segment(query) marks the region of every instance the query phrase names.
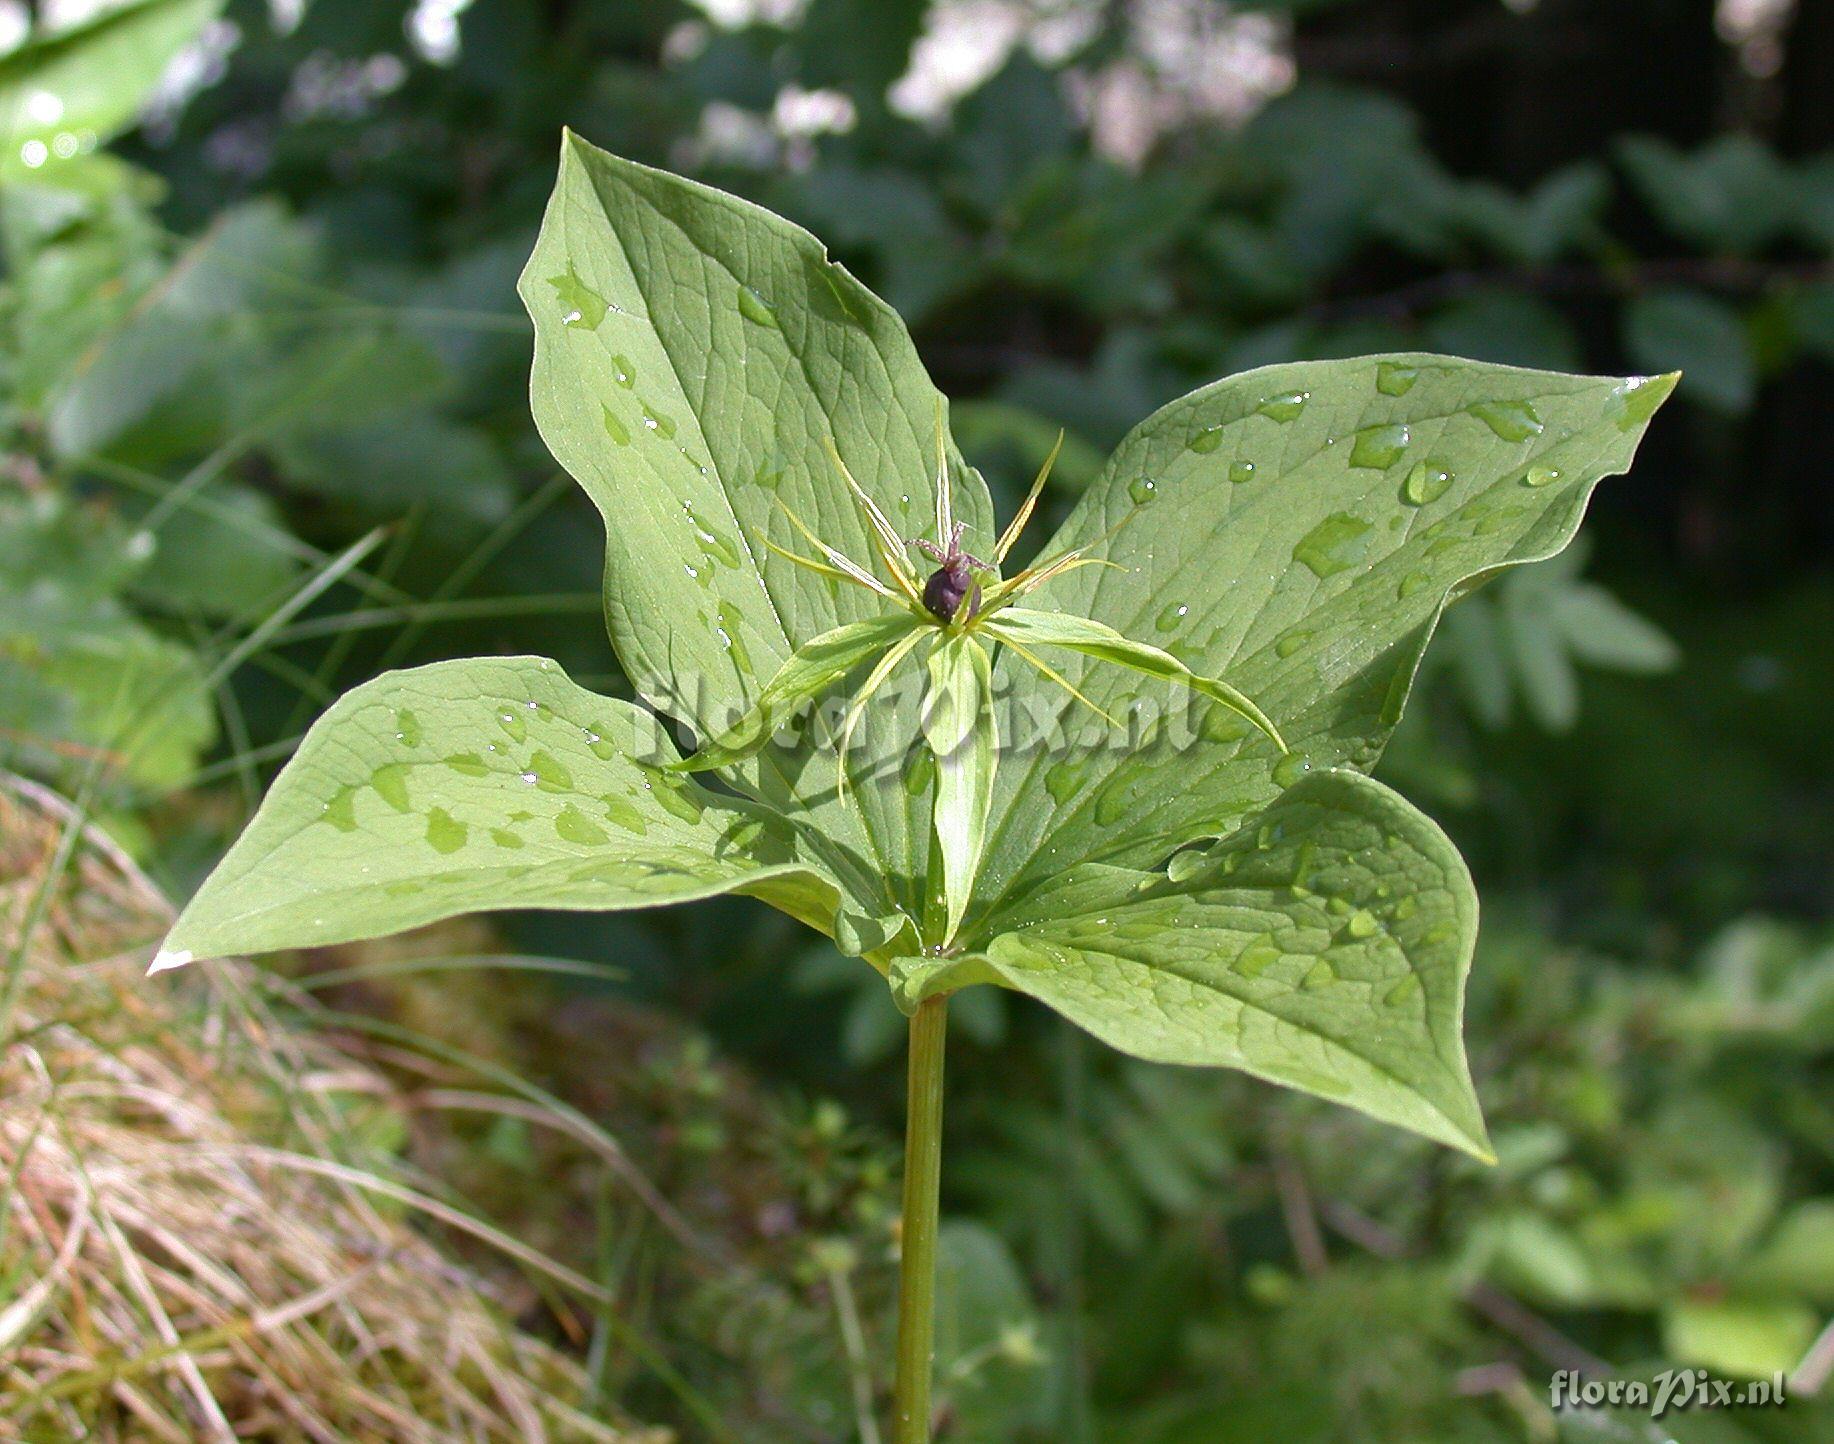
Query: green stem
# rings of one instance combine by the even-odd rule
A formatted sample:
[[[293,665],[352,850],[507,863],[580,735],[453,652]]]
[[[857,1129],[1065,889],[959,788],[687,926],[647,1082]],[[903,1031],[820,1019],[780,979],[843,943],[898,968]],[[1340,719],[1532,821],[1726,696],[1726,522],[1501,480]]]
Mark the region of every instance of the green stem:
[[[934,1340],[934,1306],[941,1150],[946,997],[923,1001],[910,1021],[906,1142],[901,1241],[899,1313],[893,1444],[929,1444]]]

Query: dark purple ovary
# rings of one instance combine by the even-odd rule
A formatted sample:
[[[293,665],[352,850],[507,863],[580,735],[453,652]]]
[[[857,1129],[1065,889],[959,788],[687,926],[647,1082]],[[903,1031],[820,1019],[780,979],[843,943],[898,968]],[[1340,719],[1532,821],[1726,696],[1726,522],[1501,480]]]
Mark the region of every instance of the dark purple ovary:
[[[945,623],[953,621],[973,585],[971,569],[965,559],[955,558],[946,562],[929,577],[922,591],[922,603],[932,614]]]

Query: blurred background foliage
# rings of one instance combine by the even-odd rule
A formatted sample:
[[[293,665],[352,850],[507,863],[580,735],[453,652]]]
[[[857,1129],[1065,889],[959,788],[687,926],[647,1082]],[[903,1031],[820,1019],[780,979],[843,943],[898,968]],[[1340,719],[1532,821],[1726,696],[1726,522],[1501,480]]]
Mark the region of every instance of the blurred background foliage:
[[[1318,1104],[1103,1055],[1035,1011],[977,991],[955,1009],[943,1357],[946,1438],[979,1441],[1825,1440],[1834,1412],[1807,1399],[1834,1367],[1834,929],[1827,707],[1834,690],[1830,369],[1834,364],[1834,5],[1801,0],[211,0],[0,2],[0,247],[0,764],[80,796],[162,884],[181,894],[237,830],[305,725],[336,693],[388,666],[475,652],[544,652],[593,687],[622,687],[598,619],[599,524],[535,438],[525,400],[529,333],[512,288],[552,180],[558,128],[750,196],[805,223],[903,313],[1005,511],[1062,426],[1068,437],[1048,505],[1061,514],[1128,425],[1193,385],[1264,362],[1416,347],[1538,367],[1687,373],[1632,476],[1601,489],[1581,548],[1476,593],[1450,613],[1383,772],[1441,818],[1471,859],[1487,908],[1467,1031],[1503,1163],[1487,1171]],[[475,1129],[381,1137],[614,1291],[644,1339],[569,1327],[567,1307],[531,1289],[524,1319],[574,1347],[627,1410],[698,1436],[863,1442],[886,1353],[902,1026],[876,978],[763,908],[725,900],[655,917],[506,917],[463,945],[602,963],[591,979],[444,973],[346,989],[352,1036],[434,1038],[568,1100],[624,1140],[623,1162],[504,1114]],[[1749,1377],[1795,1371],[1790,1409],[1641,1419],[1548,1412],[1545,1379],[1558,1366],[1646,1373],[1683,1364]],[[631,1166],[670,1207],[632,1203]]]

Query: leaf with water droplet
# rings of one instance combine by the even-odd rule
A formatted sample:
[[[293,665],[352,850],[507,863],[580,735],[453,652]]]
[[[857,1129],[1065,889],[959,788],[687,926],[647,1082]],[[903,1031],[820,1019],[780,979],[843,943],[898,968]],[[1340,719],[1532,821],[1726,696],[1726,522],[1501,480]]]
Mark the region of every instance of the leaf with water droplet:
[[[1294,546],[1291,556],[1320,578],[1327,578],[1359,564],[1362,560],[1371,529],[1368,522],[1347,513],[1337,512],[1325,517]]]
[[[536,327],[532,403],[544,442],[597,506],[606,526],[606,616],[620,663],[636,693],[702,737],[724,737],[796,648],[835,628],[885,613],[884,599],[805,571],[766,544],[807,553],[776,499],[883,577],[883,568],[854,531],[860,510],[827,454],[827,438],[864,491],[911,535],[929,531],[940,397],[899,319],[800,228],[748,202],[607,154],[571,134],[562,141],[559,179],[520,290]],[[841,857],[875,859],[875,872],[858,883],[863,913],[923,915],[922,875],[931,849],[927,817],[903,795],[898,765],[914,734],[914,702],[868,709],[855,736],[862,773],[852,802],[835,797],[828,727],[784,731],[768,762],[739,760],[725,780],[753,798],[794,812]],[[986,487],[949,434],[945,409],[941,453],[966,550],[990,556],[997,532]],[[591,347],[560,323],[548,277],[569,272],[595,280],[621,307],[607,310]],[[607,405],[632,437],[627,451],[604,428]],[[671,506],[690,505],[698,530]]]
[[[1296,390],[1280,393],[1266,398],[1256,408],[1259,414],[1270,418],[1281,424],[1288,424],[1298,419],[1303,413],[1310,398],[1309,391]]]
[[[1423,506],[1438,500],[1450,488],[1453,478],[1449,470],[1432,461],[1421,461],[1411,468],[1403,482],[1402,497],[1411,506]]]
[[[549,277],[547,282],[554,290],[561,312],[561,322],[565,327],[595,331],[604,320],[608,307],[602,297],[584,283],[573,269],[569,268],[565,273]]]
[[[1351,450],[1349,464],[1354,467],[1383,470],[1397,463],[1403,456],[1410,440],[1409,427],[1403,423],[1384,423],[1362,429],[1357,432]]]
[[[1579,520],[1580,506],[1599,477],[1625,469],[1637,438],[1616,428],[1618,380],[1541,374],[1441,357],[1411,355],[1277,366],[1209,386],[1140,424],[1042,555],[1078,547],[1113,565],[1065,574],[1041,591],[1041,608],[1096,619],[1133,638],[1154,636],[1156,619],[1174,602],[1189,609],[1177,630],[1182,662],[1225,678],[1246,696],[1279,698],[1278,723],[1306,716],[1334,716],[1329,742],[1307,742],[1315,766],[1367,765],[1403,713],[1423,638],[1443,603],[1467,577],[1558,548]],[[1082,860],[1150,867],[1165,856],[1166,839],[1196,835],[1276,796],[1277,750],[1253,738],[1227,752],[1205,748],[1203,765],[1165,764],[1120,747],[1089,753],[1083,787],[1063,800],[1020,770],[999,785],[984,872],[987,888],[1023,893]],[[1371,470],[1346,467],[1354,432],[1404,426],[1419,454],[1396,461],[1392,486]],[[1110,713],[1127,686],[1117,674],[1093,664],[1066,668],[1068,681]],[[1104,827],[1085,803],[1115,777],[1131,779],[1131,794],[1150,799]],[[1168,472],[1176,478],[1177,507],[1130,507],[1132,484]],[[1541,424],[1532,457],[1467,408],[1496,401],[1505,430]],[[1230,464],[1252,451],[1258,469],[1251,496],[1224,484]],[[1305,397],[1283,436],[1262,407]],[[1023,660],[1002,657],[1002,688],[1023,692]],[[1560,470],[1559,485],[1525,487],[1529,465]],[[1224,433],[1213,453],[1193,454],[1189,441],[1215,427]],[[1506,497],[1529,508],[1514,516],[1472,504]],[[1371,380],[1413,372],[1406,390]],[[1444,507],[1422,519],[1415,507]]]
[[[455,819],[445,808],[436,806],[429,810],[425,837],[428,844],[439,854],[450,855],[465,847],[469,830],[465,824]]]
[[[1026,925],[1001,934],[974,954],[907,980],[904,1003],[965,978],[984,979],[1029,994],[1119,1049],[1154,1061],[1229,1067],[1328,1098],[1487,1159],[1490,1147],[1456,1036],[1476,925],[1476,897],[1457,851],[1433,823],[1388,788],[1351,772],[1315,772],[1280,796],[1257,825],[1180,864],[1176,878],[1105,867],[1060,876],[1021,906]],[[1380,921],[1351,903],[1324,909],[1319,901],[1378,883],[1404,889],[1418,903],[1411,916]],[[1409,1016],[1384,1000],[1402,987],[1419,989]],[[1345,947],[1317,924],[1322,912],[1341,917]]]
[[[738,290],[737,302],[739,311],[744,318],[756,324],[774,329],[780,326],[775,312],[756,291],[749,287],[741,285]]]
[[[574,687],[554,665],[534,657],[446,662],[380,677],[342,698],[307,734],[248,829],[182,912],[167,944],[202,956],[339,942],[389,933],[469,911],[519,907],[620,908],[745,888],[830,928],[841,893],[826,866],[759,832],[740,843],[757,805],[714,795],[654,765],[675,756],[661,722],[640,708]],[[500,715],[519,719],[531,743],[525,785],[511,763],[485,766],[483,737],[501,736]],[[644,866],[643,884],[621,887],[579,867],[586,857]]]
[[[1376,389],[1385,396],[1396,397],[1406,395],[1413,387],[1419,376],[1419,367],[1397,362],[1384,361],[1378,363],[1376,373]]]
[[[1466,409],[1481,421],[1500,439],[1511,442],[1522,442],[1542,433],[1545,425],[1534,405],[1529,401],[1517,399],[1499,399],[1474,403]]]

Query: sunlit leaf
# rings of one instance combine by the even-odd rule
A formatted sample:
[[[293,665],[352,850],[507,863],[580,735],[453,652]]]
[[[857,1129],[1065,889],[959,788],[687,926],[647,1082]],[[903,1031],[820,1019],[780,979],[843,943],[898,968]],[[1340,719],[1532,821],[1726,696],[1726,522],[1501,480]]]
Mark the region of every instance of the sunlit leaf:
[[[1288,791],[1239,833],[1201,853],[1179,854],[1169,875],[1095,865],[1068,870],[1011,914],[1005,933],[960,960],[904,960],[892,972],[907,1006],[931,993],[969,981],[991,981],[1030,994],[1122,1051],[1161,1062],[1231,1067],[1341,1103],[1483,1157],[1490,1152],[1459,1039],[1463,994],[1476,932],[1477,898],[1459,854],[1438,827],[1393,791],[1356,773],[1315,773]]]
[[[1080,546],[1112,564],[1058,576],[1027,600],[1039,608],[1095,620],[1136,641],[1151,641],[1199,676],[1224,678],[1276,725],[1293,754],[1286,756],[1237,715],[1170,686],[1153,693],[1120,668],[1071,657],[1065,675],[1097,705],[1116,716],[1156,704],[1157,730],[1128,744],[1029,749],[1000,769],[976,909],[985,930],[999,931],[1001,908],[1081,860],[1147,867],[1196,837],[1221,834],[1313,768],[1372,768],[1405,703],[1420,656],[1446,602],[1471,578],[1558,552],[1572,537],[1596,481],[1627,466],[1649,417],[1673,388],[1673,379],[1587,378],[1523,371],[1429,354],[1274,366],[1218,382],[1164,408],[1133,431],[1043,554]],[[995,691],[1028,686],[1022,659],[1000,658]]]
[[[854,561],[871,566],[876,555],[868,524],[825,453],[828,437],[851,474],[906,538],[931,527],[939,399],[898,316],[828,257],[815,237],[767,211],[703,186],[615,158],[569,135],[563,145],[559,181],[520,291],[537,328],[532,403],[544,440],[592,498],[607,523],[606,612],[614,644],[640,694],[708,739],[726,736],[797,646],[842,625],[884,615],[883,598],[811,573],[764,545],[806,550],[784,509]],[[855,739],[855,786],[846,800],[836,795],[833,764],[813,736],[798,748],[768,748],[731,774],[737,786],[780,807],[793,807],[863,865],[862,876],[881,902],[920,917],[930,824],[928,804],[901,786],[897,766],[915,739],[915,706],[868,708]],[[969,550],[991,550],[993,534],[987,489],[944,438],[956,515],[967,522]]]
[[[761,896],[832,932],[837,888],[784,820],[747,801],[714,795],[666,768],[677,756],[656,719],[630,704],[598,696],[571,683],[550,660],[526,657],[445,662],[383,676],[347,694],[315,724],[238,841],[184,910],[164,944],[161,960],[169,965],[203,956],[316,945],[374,936],[469,912],[514,907],[603,910],[650,906],[736,890]]]

